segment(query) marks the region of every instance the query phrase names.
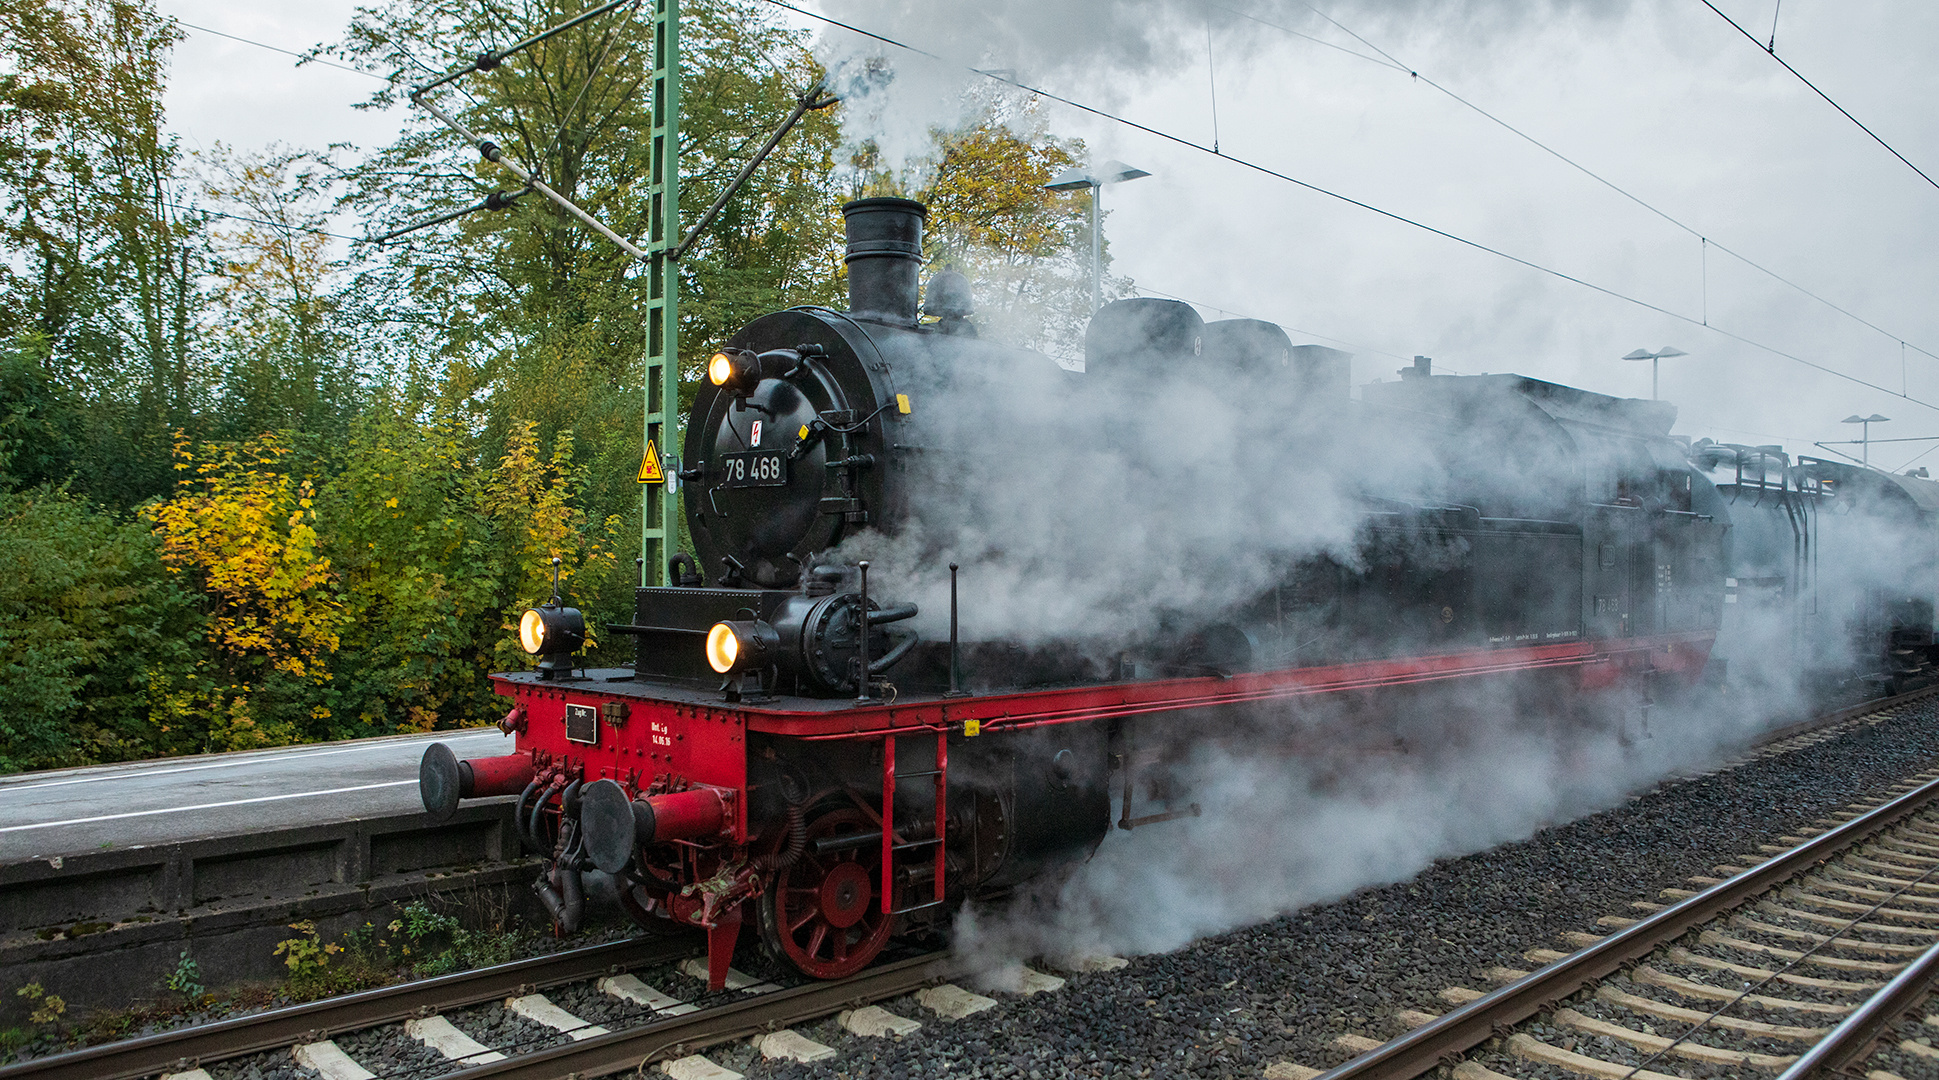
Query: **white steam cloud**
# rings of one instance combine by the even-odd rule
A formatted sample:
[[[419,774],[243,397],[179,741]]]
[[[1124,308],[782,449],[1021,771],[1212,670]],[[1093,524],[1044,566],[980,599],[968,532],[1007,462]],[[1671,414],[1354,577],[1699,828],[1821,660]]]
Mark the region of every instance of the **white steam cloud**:
[[[1538,453],[1516,408],[1469,417],[1459,436],[1478,451],[1456,463],[1439,453],[1445,420],[1363,410],[1346,400],[1247,382],[1212,364],[1182,361],[1161,378],[1118,382],[1014,362],[991,350],[950,361],[938,383],[909,387],[917,412],[898,441],[917,445],[918,497],[898,535],[862,534],[831,556],[872,559],[883,599],[918,601],[925,637],[946,634],[950,561],[961,565],[962,631],[968,641],[1081,642],[1099,656],[1256,605],[1301,564],[1327,560],[1350,573],[1366,568],[1360,530],[1372,502],[1480,501],[1473,490],[1549,492],[1574,509],[1617,498],[1610,462]],[[1028,957],[1151,953],[1418,872],[1436,859],[1484,849],[1608,806],[1670,774],[1712,766],[1761,731],[1809,713],[1833,669],[1869,663],[1846,648],[1844,614],[1828,612],[1807,631],[1790,596],[1727,611],[1731,697],[1686,708],[1616,692],[1595,703],[1551,683],[1478,683],[1422,696],[1371,720],[1319,702],[1275,707],[1240,721],[1143,720],[1134,737],[1168,751],[1154,773],[1173,785],[1170,800],[1140,780],[1138,813],[1196,802],[1203,814],[1108,836],[1096,855],[1068,876],[998,909],[969,910],[958,919],[958,947],[998,982]],[[1207,34],[1221,62],[1243,63],[1256,17],[1345,42],[1305,4],[1283,0],[1254,4],[1045,0],[936,5],[904,0],[825,0],[820,10],[935,53],[931,60],[833,29],[818,43],[852,148],[871,144],[889,172],[923,169],[935,132],[981,116],[979,69],[1109,108],[1139,75],[1170,75],[1207,62]],[[1593,18],[1622,12],[1626,4],[1353,2],[1324,7],[1380,32],[1487,33],[1571,7]],[[1853,547],[1834,534],[1820,552],[1827,597],[1903,585],[1901,569],[1928,536],[1875,534]],[[1267,667],[1313,662],[1303,633],[1260,645]],[[1523,509],[1506,496],[1483,514],[1516,517]]]
[[[1199,742],[1172,772],[1176,805],[1195,800],[1203,814],[1109,834],[1094,857],[1063,880],[1000,906],[966,911],[957,922],[957,949],[987,985],[1009,986],[1035,956],[1057,960],[1171,951],[1198,939],[1411,876],[1440,859],[1480,851],[1611,806],[1671,773],[1713,766],[1762,728],[1755,714],[1715,707],[1642,711],[1633,697],[1597,722],[1565,724],[1497,687],[1438,693],[1416,701],[1419,713],[1436,717],[1399,748],[1373,753],[1371,732],[1301,719],[1310,709],[1283,705],[1257,719],[1278,733]],[[1342,741],[1331,754],[1274,752],[1288,733],[1324,731]],[[1137,814],[1153,810],[1140,794]]]
[[[926,638],[946,634],[948,562],[959,563],[963,638],[1080,648],[1101,664],[1126,655],[1164,665],[1180,638],[1219,624],[1243,628],[1259,669],[1487,647],[1484,609],[1548,573],[1569,581],[1599,558],[1597,538],[1569,535],[1508,577],[1479,578],[1418,615],[1438,569],[1485,562],[1480,546],[1395,525],[1410,513],[1475,506],[1486,519],[1579,521],[1664,477],[1671,492],[1686,474],[1670,440],[1617,434],[1624,422],[1665,423],[1667,406],[1618,402],[1504,378],[1430,380],[1356,401],[1283,368],[1248,377],[1224,350],[1129,351],[1102,370],[1076,376],[1028,354],[955,341],[964,348],[930,380],[909,383],[914,414],[895,423],[893,441],[918,447],[908,527],[892,538],[865,532],[833,555],[840,562],[869,557],[885,601],[917,600]],[[1761,731],[1805,716],[1856,658],[1844,644],[1851,598],[1903,584],[1923,533],[1866,525],[1835,527],[1823,548],[1825,616],[1806,629],[1792,603],[1729,606],[1733,693],[1678,701],[1683,676],[1593,694],[1568,674],[1475,679],[1426,692],[1388,691],[1371,707],[1318,698],[1256,711],[1140,720],[1129,741],[1157,763],[1138,767],[1135,816],[1197,802],[1203,815],[1117,832],[1067,880],[1001,908],[968,911],[959,922],[959,949],[998,983],[1029,957],[1154,952],[1417,872],[1438,858],[1478,851],[1605,807],[1675,771],[1708,767]],[[1637,570],[1626,545],[1632,613],[1716,597],[1717,578],[1677,577],[1675,595],[1658,597],[1658,559]],[[1380,551],[1364,529],[1377,516],[1388,536],[1402,536],[1407,579],[1395,605],[1378,592]],[[1367,589],[1303,595],[1294,583],[1313,566],[1330,566]],[[1688,516],[1635,509],[1665,527]],[[1581,598],[1563,620],[1580,626]]]
[[[888,171],[922,170],[932,150],[932,131],[956,129],[981,114],[983,92],[997,84],[980,73],[1065,95],[1098,108],[1113,109],[1139,80],[1214,63],[1240,65],[1254,57],[1268,25],[1369,51],[1320,13],[1361,20],[1366,31],[1391,36],[1397,31],[1433,30],[1488,35],[1576,8],[1599,18],[1622,13],[1626,2],[1473,0],[1437,5],[1423,0],[1354,0],[1315,7],[1298,0],[1240,0],[1231,4],[1198,0],[1153,0],[1139,4],[1111,0],[999,0],[962,4],[937,4],[920,0],[823,0],[819,9],[843,22],[888,36],[923,52],[915,52],[831,26],[817,40],[815,55],[828,71],[828,88],[843,99],[842,127],[851,151],[871,144]]]
[[[1378,430],[1352,423],[1347,399],[1301,398],[1282,382],[1277,395],[1206,363],[1151,381],[1071,375],[1048,363],[979,362],[974,351],[944,372],[946,384],[912,386],[914,439],[925,445],[908,522],[893,538],[864,532],[836,553],[839,560],[872,559],[884,595],[919,603],[921,632],[933,638],[947,633],[949,562],[961,565],[961,631],[968,640],[1094,642],[1104,650],[1150,636],[1181,616],[1213,617],[1266,595],[1303,558],[1325,553],[1353,565],[1364,494],[1424,497],[1440,486],[1432,456],[1401,430]]]

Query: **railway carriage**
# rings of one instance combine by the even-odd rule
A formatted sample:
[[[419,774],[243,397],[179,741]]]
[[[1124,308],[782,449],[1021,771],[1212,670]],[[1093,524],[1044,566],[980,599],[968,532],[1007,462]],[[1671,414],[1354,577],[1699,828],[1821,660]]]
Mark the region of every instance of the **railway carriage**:
[[[1939,653],[1934,634],[1935,599],[1939,599],[1939,484],[1925,478],[1810,457],[1791,458],[1778,447],[1715,443],[1705,439],[1692,446],[1691,460],[1712,478],[1733,522],[1727,545],[1726,610],[1713,663],[1717,679],[1729,674],[1748,689],[1794,694],[1801,690],[1834,699],[1897,692],[1931,679]]]

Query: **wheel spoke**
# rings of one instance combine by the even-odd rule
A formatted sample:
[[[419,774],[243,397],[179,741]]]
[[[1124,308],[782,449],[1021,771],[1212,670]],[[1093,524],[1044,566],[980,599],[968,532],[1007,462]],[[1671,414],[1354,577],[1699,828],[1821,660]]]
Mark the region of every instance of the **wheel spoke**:
[[[878,844],[817,855],[811,845],[820,840],[850,841],[881,826],[852,808],[836,808],[817,816],[806,831],[811,847],[793,865],[776,873],[763,902],[771,907],[770,940],[802,972],[821,979],[848,976],[875,958],[885,945],[892,924],[880,913],[882,868]],[[830,919],[852,922],[839,928]]]

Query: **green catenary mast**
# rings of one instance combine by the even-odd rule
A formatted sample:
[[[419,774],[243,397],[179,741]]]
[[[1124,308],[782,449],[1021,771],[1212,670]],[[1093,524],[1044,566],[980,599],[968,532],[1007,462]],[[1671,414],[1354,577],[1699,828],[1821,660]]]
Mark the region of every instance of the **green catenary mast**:
[[[679,383],[678,268],[672,253],[680,241],[679,190],[679,0],[649,0],[652,14],[651,135],[651,176],[648,190],[649,246],[646,327],[644,441],[642,472],[642,530],[640,554],[645,570],[643,585],[667,585],[668,561],[678,549],[679,517],[674,459],[668,457],[678,452]],[[664,482],[650,482],[650,472],[656,458]]]
[[[682,239],[679,203],[679,0],[645,0],[651,11],[651,169],[648,190],[648,238],[644,250],[622,237],[505,155],[496,144],[475,134],[428,97],[429,92],[473,72],[491,70],[511,56],[541,41],[640,0],[611,0],[499,52],[485,52],[469,64],[411,92],[411,100],[434,115],[493,162],[647,265],[646,333],[642,464],[638,476],[642,488],[641,585],[668,585],[669,561],[678,549],[680,515],[677,500],[679,429],[679,356],[678,261],[772,151],[808,111],[829,108],[839,99],[824,95],[819,82],[800,95],[792,112]],[[516,195],[495,195],[474,207],[391,233],[385,239],[471,212],[507,205]]]
[[[647,329],[643,458],[639,476],[642,488],[642,584],[665,584],[669,559],[677,548],[679,516],[672,483],[678,434],[678,259],[681,253],[679,207],[678,139],[679,95],[679,0],[646,0],[652,11],[651,177],[648,190],[649,236],[646,250],[631,243],[546,184],[539,176],[505,156],[499,145],[473,132],[430,98],[430,92],[475,72],[493,70],[510,57],[542,41],[638,1],[612,0],[501,50],[484,52],[470,63],[411,91],[410,97],[492,161],[648,266]],[[392,232],[384,240],[478,210],[501,208],[519,195],[496,195],[474,207]]]

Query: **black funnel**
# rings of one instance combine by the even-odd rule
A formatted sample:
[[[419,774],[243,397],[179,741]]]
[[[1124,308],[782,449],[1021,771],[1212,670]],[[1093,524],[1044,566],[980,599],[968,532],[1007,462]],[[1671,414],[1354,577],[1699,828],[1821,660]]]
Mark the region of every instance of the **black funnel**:
[[[849,281],[850,310],[856,317],[904,326],[917,324],[919,290],[918,283],[926,207],[921,203],[902,198],[880,197],[852,201],[843,206],[847,240],[845,258]]]

